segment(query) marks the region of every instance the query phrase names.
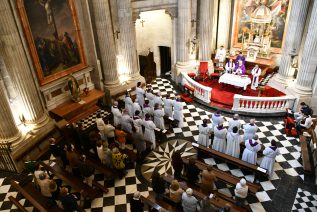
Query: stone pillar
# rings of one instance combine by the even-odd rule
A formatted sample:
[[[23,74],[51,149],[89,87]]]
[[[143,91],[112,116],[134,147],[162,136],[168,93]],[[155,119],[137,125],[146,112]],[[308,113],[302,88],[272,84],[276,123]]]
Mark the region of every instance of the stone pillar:
[[[299,72],[296,79],[295,86],[295,92],[301,95],[311,95],[312,93],[312,87],[314,78],[316,73],[317,61],[317,1],[313,1],[313,6],[310,19],[309,24],[307,35],[304,45],[301,61],[299,68]]]
[[[114,86],[118,86],[119,82],[118,74],[117,70],[116,49],[111,21],[111,15],[108,0],[92,0],[91,3],[93,12],[91,13],[94,17],[94,24],[95,24],[98,43],[99,52],[101,60],[104,83],[105,87],[109,88]]]
[[[219,48],[219,46],[223,45],[225,49],[228,49],[229,41],[230,26],[231,12],[231,0],[220,0],[219,5],[218,27],[217,38],[217,48]]]
[[[211,51],[212,31],[212,25],[210,24],[212,19],[212,15],[211,17],[212,12],[211,8],[213,3],[211,1],[207,0],[200,0],[200,5],[199,32],[199,60],[202,61],[210,61],[211,59]]]
[[[172,38],[171,55],[171,75],[173,80],[175,81],[176,79],[175,65],[177,60],[176,56],[176,52],[177,44],[176,46],[177,38],[177,11],[176,7],[172,8],[169,8],[165,10],[165,13],[169,15],[171,15],[170,16],[172,20]]]
[[[305,24],[306,19],[308,11],[308,7],[310,2],[309,0],[296,0],[292,2],[291,11],[289,17],[288,25],[286,33],[286,37],[284,43],[283,51],[282,55],[279,69],[278,73],[274,78],[275,81],[284,85],[287,85],[287,81],[293,78],[294,73],[293,72],[291,66],[292,61],[290,53],[294,50],[298,55],[300,47],[304,30]]]
[[[135,28],[132,17],[132,11],[131,0],[117,0],[118,11],[119,29],[120,29],[119,38],[119,52],[122,57],[122,61],[120,65],[119,63],[120,68],[119,72],[124,72],[127,76],[130,82],[139,80],[141,78],[139,70],[137,53],[136,46],[136,39]]]
[[[1,13],[0,20],[0,55],[2,56],[10,77],[15,87],[17,92],[21,99],[21,112],[25,119],[26,123],[35,125],[35,127],[39,127],[48,122],[48,117],[45,113],[41,103],[39,93],[38,95],[37,89],[32,76],[30,64],[27,59],[26,51],[23,46],[13,14],[11,10],[10,4],[8,0],[3,0],[0,4],[0,9]]]

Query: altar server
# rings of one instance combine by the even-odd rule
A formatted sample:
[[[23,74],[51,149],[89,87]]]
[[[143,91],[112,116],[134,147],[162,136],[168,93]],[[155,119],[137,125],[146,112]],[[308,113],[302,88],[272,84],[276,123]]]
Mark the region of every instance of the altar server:
[[[144,134],[144,140],[150,141],[152,144],[151,148],[154,149],[156,148],[155,133],[154,129],[156,128],[155,124],[153,122],[150,118],[150,116],[149,114],[145,114],[145,118],[143,122],[143,125],[145,129]]]
[[[154,97],[153,100],[154,106],[155,108],[155,104],[157,104],[161,106],[163,105],[163,103],[160,92],[157,92]]]
[[[111,108],[111,111],[113,115],[114,119],[114,125],[115,127],[119,125],[121,122],[122,115],[118,107],[118,103],[116,100]]]
[[[137,83],[136,92],[136,96],[138,100],[138,103],[141,105],[139,106],[143,106],[144,102],[145,91],[144,90],[141,86],[141,82],[139,82]]]
[[[140,106],[138,98],[136,98],[133,104],[133,115],[135,115],[135,112],[138,111],[139,111],[139,116],[142,117],[142,113],[141,106]]]
[[[220,63],[223,63],[225,61],[226,57],[226,50],[222,44],[219,49],[217,49],[215,57],[215,59],[218,59]]]
[[[253,138],[256,133],[258,129],[258,128],[255,124],[255,119],[250,119],[250,123],[247,124],[243,126],[244,130],[244,136],[243,140],[248,140]]]
[[[240,60],[239,59],[238,64],[236,64],[233,74],[238,75],[245,75],[245,67],[242,60]]]
[[[212,131],[217,125],[218,127],[219,123],[223,123],[224,121],[224,119],[221,115],[221,111],[217,110],[219,111],[216,111],[216,113],[212,114],[211,121],[212,119]]]
[[[228,132],[232,132],[233,127],[237,127],[239,131],[241,127],[241,123],[239,117],[239,115],[238,114],[234,114],[234,115],[233,119],[230,119],[228,123]]]
[[[236,126],[234,127],[233,127],[232,131],[227,133],[227,146],[226,151],[225,153],[234,157],[239,158],[240,152],[240,136],[238,131],[238,127]]]
[[[279,150],[276,145],[276,141],[274,140],[271,141],[271,146],[265,148],[263,152],[264,157],[261,163],[260,167],[267,169],[268,171],[269,176],[271,177],[273,173],[273,169],[275,161],[276,156],[280,154]]]
[[[163,97],[164,106],[164,110],[165,116],[170,117],[172,117],[173,113],[173,100],[171,99],[169,94],[168,93],[164,99]]]
[[[225,153],[226,147],[226,141],[227,129],[223,127],[223,122],[220,122],[214,129],[214,138],[212,148],[213,149],[217,151]]]
[[[137,110],[135,113],[135,115],[133,117],[133,124],[136,130],[136,133],[140,133],[138,134],[143,135],[142,127],[143,121],[139,115],[140,113],[141,112]]]
[[[232,59],[231,59],[226,63],[225,68],[226,72],[230,74],[232,74],[235,68],[235,65]]]
[[[153,116],[153,109],[150,107],[149,100],[145,100],[145,102],[143,106],[143,114],[146,115],[144,114],[148,114],[152,116]]]
[[[181,102],[181,98],[178,96],[174,102],[173,101],[174,113],[173,118],[179,121],[178,123],[178,127],[180,128],[183,127],[183,103]]]
[[[243,66],[245,63],[245,58],[241,51],[240,51],[238,56],[236,58],[236,65],[238,65],[238,63],[241,59]]]
[[[161,107],[162,106],[157,103],[156,103],[154,107],[154,122],[157,128],[164,130],[165,129],[164,122],[164,112]]]
[[[257,152],[261,149],[261,145],[256,141],[258,141],[258,137],[256,134],[253,139],[249,139],[245,141],[245,148],[242,156],[242,160],[255,165],[257,161]]]
[[[131,116],[129,117],[132,117],[134,113],[133,112],[133,102],[130,96],[129,92],[126,92],[126,95],[124,100],[125,104],[125,109],[129,112],[127,113]]]
[[[125,131],[125,132],[132,133],[132,128],[133,120],[130,116],[128,111],[125,109],[124,108],[121,120],[121,129]]]
[[[154,109],[154,97],[155,97],[152,90],[150,89],[152,88],[148,88],[148,90],[147,90],[145,95],[148,100],[149,100],[149,104],[152,109]]]
[[[198,144],[202,145],[206,147],[209,147],[210,146],[210,142],[209,135],[210,134],[212,130],[211,129],[208,125],[207,123],[208,121],[209,120],[205,119],[203,120],[203,124],[199,125],[199,131]]]
[[[252,80],[251,89],[256,90],[256,89],[258,86],[259,77],[261,74],[261,70],[258,65],[254,65],[256,66],[252,69],[251,73],[253,77]]]

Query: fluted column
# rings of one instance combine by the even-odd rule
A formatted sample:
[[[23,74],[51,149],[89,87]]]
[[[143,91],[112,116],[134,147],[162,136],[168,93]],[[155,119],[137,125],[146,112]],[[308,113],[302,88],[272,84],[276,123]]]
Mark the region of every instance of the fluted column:
[[[48,118],[43,109],[37,89],[33,80],[30,65],[27,59],[26,51],[23,47],[22,41],[20,37],[14,17],[8,0],[2,0],[0,4],[0,9],[1,13],[0,18],[0,56],[2,56],[7,68],[10,77],[12,81],[17,92],[21,99],[21,111],[25,119],[26,123],[33,124],[37,124],[37,126],[46,122]]]
[[[229,41],[230,26],[231,10],[231,0],[220,0],[219,5],[218,27],[217,38],[217,47],[223,45],[225,49],[228,49]]]
[[[199,57],[200,61],[209,61],[211,58],[211,50],[212,32],[212,28],[211,24],[212,16],[211,17],[212,12],[211,7],[212,9],[212,2],[208,0],[200,0],[200,6],[199,31]]]
[[[102,69],[104,80],[104,85],[107,87],[117,86],[119,82],[117,67],[116,52],[116,48],[112,26],[111,21],[111,15],[108,0],[92,0],[91,3],[93,11],[92,15],[94,16],[94,20],[95,24],[99,51],[102,65]]]
[[[137,80],[141,78],[139,70],[136,46],[136,39],[135,28],[132,17],[132,9],[131,0],[118,0],[117,3],[118,9],[119,27],[120,31],[119,38],[119,51],[123,58],[119,65],[124,72],[125,72],[129,79],[129,81],[133,81]]]
[[[288,25],[286,33],[286,37],[284,43],[282,56],[278,73],[274,78],[278,83],[286,84],[288,80],[293,78],[294,72],[291,67],[292,60],[290,54],[294,49],[298,55],[300,47],[304,30],[306,18],[307,16],[310,0],[294,0],[292,2],[291,11],[289,17]]]

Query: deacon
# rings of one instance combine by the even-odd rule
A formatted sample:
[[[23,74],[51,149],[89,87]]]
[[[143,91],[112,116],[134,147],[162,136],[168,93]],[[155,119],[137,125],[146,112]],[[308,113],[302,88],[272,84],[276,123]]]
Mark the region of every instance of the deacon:
[[[173,118],[177,120],[178,120],[178,127],[181,128],[183,127],[183,103],[181,102],[181,98],[178,96],[174,102],[173,101],[174,113]]]
[[[164,99],[163,97],[164,106],[164,110],[165,116],[170,117],[172,117],[173,113],[173,100],[171,99],[169,94],[168,93]]]
[[[161,106],[163,105],[163,102],[161,97],[160,92],[157,92],[153,99],[153,101],[154,107],[156,103],[157,104]]]
[[[212,122],[212,131],[217,125],[218,127],[219,123],[223,123],[224,121],[224,119],[221,115],[221,111],[219,110],[217,110],[216,113],[213,114],[211,118]]]
[[[244,66],[245,62],[245,58],[243,54],[242,55],[242,51],[240,51],[238,56],[236,58],[236,65],[238,65],[238,62],[241,60]]]
[[[128,111],[125,109],[124,108],[121,120],[121,126],[122,130],[126,131],[124,132],[132,133],[132,128],[133,120],[130,116]]]
[[[136,92],[136,96],[141,107],[142,105],[143,107],[144,101],[145,92],[144,90],[141,86],[141,82],[139,82],[137,83]]]
[[[114,125],[115,127],[119,125],[121,122],[122,115],[118,107],[118,103],[116,100],[111,108],[111,111],[113,115],[114,121]]]
[[[235,68],[235,65],[232,59],[231,59],[226,63],[225,67],[226,73],[232,74]]]
[[[155,97],[152,90],[150,89],[152,88],[148,88],[148,89],[145,95],[148,100],[149,100],[149,104],[152,109],[154,108],[154,97]]]
[[[250,123],[249,123],[245,125],[243,125],[244,131],[244,136],[243,140],[245,141],[246,140],[252,139],[256,133],[258,129],[258,128],[255,124],[255,119],[250,119]]]
[[[156,103],[154,107],[154,122],[157,128],[164,130],[165,129],[164,122],[164,112],[161,107],[162,106],[157,103]]]
[[[202,145],[206,147],[209,147],[210,145],[209,136],[212,130],[211,129],[208,125],[207,123],[208,121],[209,120],[205,119],[203,120],[203,124],[199,125],[199,131],[198,144]]]
[[[143,114],[148,114],[152,116],[153,114],[153,109],[150,107],[149,100],[145,100],[145,102],[143,106]]]
[[[253,139],[246,140],[245,143],[245,148],[242,156],[242,160],[255,165],[257,161],[257,152],[261,149],[261,145],[257,142],[258,138],[258,137],[256,134]]]
[[[232,132],[233,127],[237,127],[239,131],[241,127],[241,123],[239,117],[239,115],[238,114],[234,114],[233,119],[229,120],[228,125],[228,132]]]
[[[133,117],[133,124],[135,128],[136,132],[137,133],[141,135],[143,135],[142,127],[143,121],[140,116],[140,114],[139,116],[140,112],[138,109],[135,113],[135,115]]]
[[[220,122],[214,129],[214,138],[212,148],[213,149],[217,151],[225,153],[226,147],[226,141],[227,129],[223,127],[223,122]]]
[[[133,104],[133,113],[134,115],[136,111],[139,111],[139,116],[142,117],[142,113],[141,106],[140,106],[138,98],[136,98]]]
[[[256,66],[252,69],[251,73],[253,77],[252,80],[251,89],[256,90],[256,89],[258,86],[259,77],[261,74],[261,70],[258,65],[254,65]]]
[[[271,141],[271,146],[265,148],[263,152],[264,157],[261,163],[260,167],[261,167],[268,170],[268,173],[270,177],[272,176],[273,172],[274,165],[276,156],[280,154],[280,152],[276,145],[276,141],[274,140]]]
[[[151,148],[154,149],[156,148],[155,133],[154,128],[155,130],[156,126],[151,119],[149,114],[145,114],[145,118],[143,122],[143,125],[145,129],[144,134],[144,140],[151,142],[152,144]]]
[[[126,96],[124,101],[125,103],[125,108],[128,112],[129,116],[132,117],[134,113],[133,112],[133,102],[130,96],[129,92],[126,92]]]
[[[219,49],[217,49],[215,57],[215,59],[219,60],[220,63],[223,63],[225,61],[226,57],[226,51],[223,45],[221,45]]]
[[[238,64],[236,64],[233,74],[238,75],[245,75],[245,67],[242,60],[240,60],[239,59]]]
[[[232,130],[232,131],[227,133],[227,146],[226,151],[225,153],[234,157],[239,158],[240,152],[240,136],[238,131],[238,127],[236,126],[234,126]]]

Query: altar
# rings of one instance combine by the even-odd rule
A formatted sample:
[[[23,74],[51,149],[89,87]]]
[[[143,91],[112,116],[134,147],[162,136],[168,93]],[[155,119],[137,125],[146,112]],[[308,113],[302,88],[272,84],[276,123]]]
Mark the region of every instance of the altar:
[[[234,86],[241,87],[245,90],[250,83],[251,85],[251,79],[246,75],[242,76],[226,73],[221,76],[220,77],[218,82],[220,83],[229,84]]]

